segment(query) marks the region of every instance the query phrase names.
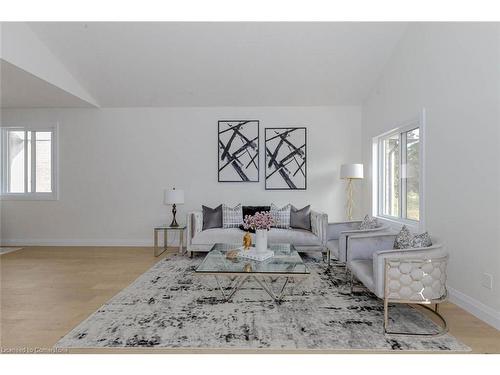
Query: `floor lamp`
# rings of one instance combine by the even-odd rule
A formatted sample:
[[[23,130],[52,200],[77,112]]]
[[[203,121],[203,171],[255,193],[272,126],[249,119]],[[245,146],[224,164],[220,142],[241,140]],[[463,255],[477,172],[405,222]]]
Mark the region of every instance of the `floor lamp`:
[[[347,220],[352,220],[353,200],[353,179],[363,179],[363,164],[342,164],[340,171],[340,179],[347,179],[346,194],[347,192],[346,212]]]

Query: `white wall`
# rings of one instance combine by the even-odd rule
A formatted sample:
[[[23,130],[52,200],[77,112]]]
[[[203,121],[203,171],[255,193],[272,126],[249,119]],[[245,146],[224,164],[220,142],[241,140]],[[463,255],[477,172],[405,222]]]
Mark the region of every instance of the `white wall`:
[[[363,158],[366,167],[371,166],[371,142],[373,137],[417,116],[424,106],[427,112],[426,135],[426,196],[425,200],[426,226],[431,235],[443,241],[450,253],[449,284],[453,300],[500,328],[500,163],[499,152],[500,130],[500,49],[499,26],[494,24],[413,24],[405,35],[381,78],[364,105],[363,120]],[[480,285],[483,272],[494,276],[493,290],[488,290]],[[365,183],[365,210],[369,210],[371,203],[370,183]]]
[[[139,245],[152,243],[152,225],[168,222],[170,207],[163,205],[163,189],[174,186],[185,189],[186,204],[179,207],[179,217],[184,223],[186,210],[201,209],[201,203],[214,207],[221,203],[268,204],[272,202],[283,204],[290,202],[300,207],[310,203],[314,209],[326,211],[332,220],[344,219],[344,183],[337,177],[340,163],[360,161],[361,157],[361,107],[286,107],[198,108],[68,109],[35,109],[3,110],[3,125],[59,122],[60,154],[60,199],[56,201],[2,201],[2,214],[3,243],[20,244],[112,244]],[[263,128],[274,126],[306,126],[308,143],[308,189],[304,191],[264,191]],[[224,119],[259,119],[261,133],[261,183],[217,183],[217,121]]]

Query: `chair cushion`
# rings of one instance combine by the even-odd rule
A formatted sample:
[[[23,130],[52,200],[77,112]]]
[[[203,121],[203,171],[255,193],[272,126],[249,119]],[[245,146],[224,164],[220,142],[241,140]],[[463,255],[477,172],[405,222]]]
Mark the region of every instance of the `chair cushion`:
[[[330,255],[334,258],[338,260],[339,258],[339,240],[334,240],[336,239],[327,241],[327,247],[330,251]]]
[[[272,228],[268,233],[268,239],[269,243],[290,243],[294,245],[316,246],[321,245],[320,239],[310,231],[298,229],[286,229]],[[237,228],[215,228],[202,231],[198,233],[192,238],[192,245],[210,244],[221,243],[242,244],[242,239],[245,232]],[[254,236],[252,233],[252,241],[254,241]]]
[[[354,260],[349,263],[349,269],[360,282],[367,288],[372,292],[375,293],[374,283],[373,264],[373,260]]]

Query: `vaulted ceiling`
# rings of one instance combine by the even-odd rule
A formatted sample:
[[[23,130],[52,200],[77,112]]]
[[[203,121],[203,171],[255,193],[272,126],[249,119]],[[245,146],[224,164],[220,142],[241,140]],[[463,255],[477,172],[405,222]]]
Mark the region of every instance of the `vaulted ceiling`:
[[[405,23],[142,23],[121,23],[111,22],[89,23],[48,23],[28,23],[35,35],[95,101],[87,105],[106,107],[169,106],[264,106],[355,105],[360,104],[372,88],[406,28]],[[15,80],[8,74],[21,74],[9,66],[1,71],[7,75],[7,85],[2,84],[2,92],[9,101],[2,103],[4,107],[21,106],[25,103],[41,103],[47,106],[76,106],[75,99],[62,100],[59,92],[55,92],[52,99],[41,101],[30,97],[26,88],[23,95],[13,95],[12,90],[17,90]],[[37,90],[32,90],[32,95],[40,95],[40,81]],[[26,87],[26,77],[16,77]]]

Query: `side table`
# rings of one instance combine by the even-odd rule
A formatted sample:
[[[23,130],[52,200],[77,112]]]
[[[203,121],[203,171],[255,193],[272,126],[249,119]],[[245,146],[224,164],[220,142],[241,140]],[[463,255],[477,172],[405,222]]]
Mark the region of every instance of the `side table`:
[[[179,253],[183,255],[184,247],[184,230],[186,229],[186,225],[180,225],[176,227],[172,227],[167,225],[162,225],[154,227],[154,256],[156,257],[160,255],[167,250],[168,238],[168,231],[179,231]],[[159,246],[158,235],[162,230],[164,234],[163,251],[159,252],[160,250]]]

